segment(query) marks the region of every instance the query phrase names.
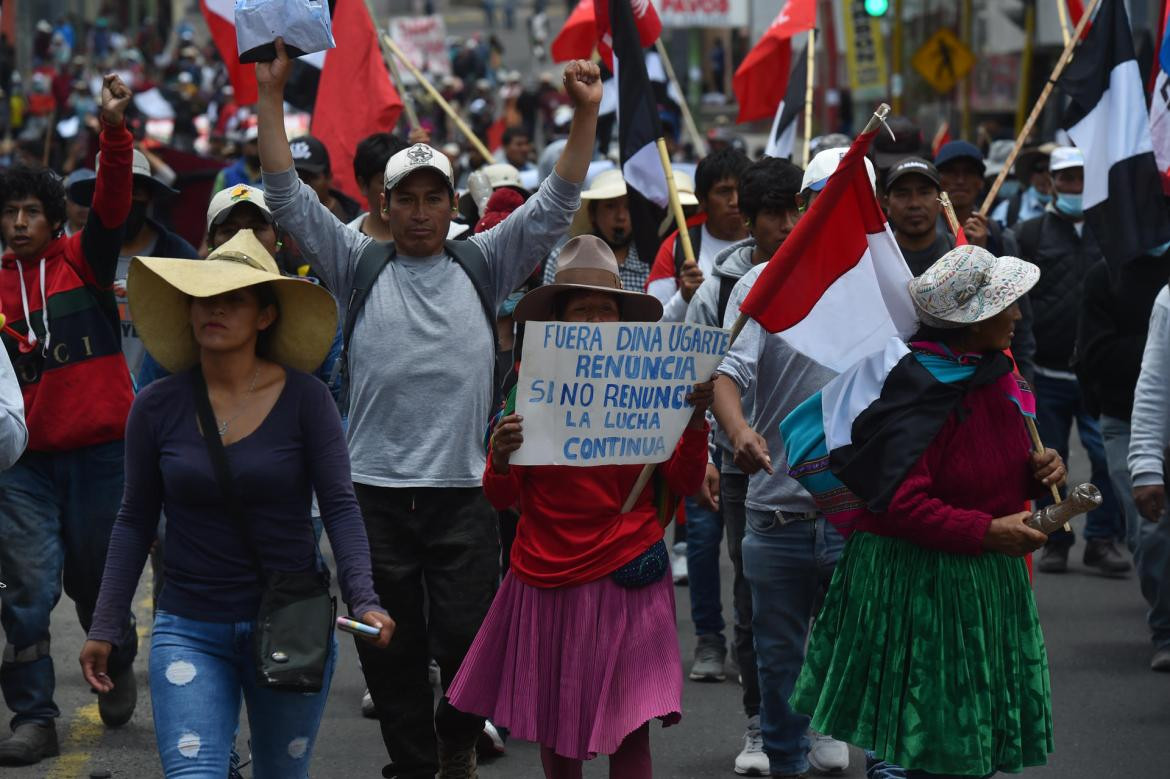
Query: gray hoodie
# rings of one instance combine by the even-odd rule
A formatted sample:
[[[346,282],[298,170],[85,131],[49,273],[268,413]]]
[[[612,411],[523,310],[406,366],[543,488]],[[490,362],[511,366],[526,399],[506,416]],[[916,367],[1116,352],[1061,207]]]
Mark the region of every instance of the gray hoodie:
[[[753,238],[748,238],[729,247],[716,256],[714,268],[693,296],[688,306],[685,321],[709,326],[730,328],[736,317],[734,313],[727,322],[718,319],[718,305],[720,290],[724,279],[731,279],[733,284],[752,268],[752,258],[756,243]],[[715,421],[713,415],[708,414],[715,443],[723,453],[721,469],[722,473],[742,473],[734,464],[732,447],[728,437]],[[750,424],[752,418],[752,393],[746,393],[743,397],[743,414]],[[727,307],[728,314],[734,308],[729,299]]]

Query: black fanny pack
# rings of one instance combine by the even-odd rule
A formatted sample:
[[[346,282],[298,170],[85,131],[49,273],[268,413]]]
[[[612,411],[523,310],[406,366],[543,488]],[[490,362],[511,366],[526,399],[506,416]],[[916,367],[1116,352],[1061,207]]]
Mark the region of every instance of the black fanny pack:
[[[264,587],[253,636],[253,650],[258,682],[263,687],[302,693],[318,692],[323,688],[326,666],[331,649],[336,603],[329,590],[330,575],[327,569],[310,572],[286,572],[264,571],[255,545],[249,540],[253,555],[262,574]],[[194,369],[196,405],[202,433],[220,489],[230,515],[248,537],[249,525],[238,499],[201,370]]]
[[[669,555],[664,541],[660,540],[629,562],[614,571],[611,576],[614,582],[625,588],[640,588],[658,581],[663,577],[670,565]]]

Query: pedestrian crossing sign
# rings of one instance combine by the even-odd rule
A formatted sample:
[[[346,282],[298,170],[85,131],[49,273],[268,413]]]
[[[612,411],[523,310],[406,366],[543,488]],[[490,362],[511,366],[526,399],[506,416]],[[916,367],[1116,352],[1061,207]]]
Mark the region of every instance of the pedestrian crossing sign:
[[[951,91],[959,81],[969,73],[975,63],[975,54],[948,28],[941,28],[924,43],[913,56],[911,63],[923,78],[939,93],[946,93]]]

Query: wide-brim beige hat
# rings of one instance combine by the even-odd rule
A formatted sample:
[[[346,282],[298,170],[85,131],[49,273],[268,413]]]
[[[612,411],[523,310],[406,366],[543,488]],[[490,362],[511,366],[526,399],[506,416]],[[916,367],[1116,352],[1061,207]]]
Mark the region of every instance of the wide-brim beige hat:
[[[580,197],[581,203],[571,222],[568,234],[573,237],[592,233],[593,229],[589,214],[589,202],[616,199],[627,195],[626,184],[621,169],[611,169],[598,174],[591,183],[588,189],[582,191]]]
[[[661,319],[663,311],[661,302],[652,295],[623,289],[617,261],[612,250],[604,241],[593,235],[582,235],[570,239],[560,252],[553,284],[539,287],[527,293],[517,304],[513,317],[516,322],[535,321],[554,321],[556,317],[554,308],[555,300],[560,293],[572,290],[594,291],[619,295],[622,321],[656,322]]]
[[[981,247],[963,244],[947,252],[921,275],[908,283],[910,295],[921,322],[932,327],[950,329],[958,328],[986,320],[1008,308],[1034,286],[1040,275],[1040,269],[1030,262],[1011,256],[997,257]]]
[[[305,372],[312,372],[322,364],[334,340],[337,324],[337,307],[332,295],[322,287],[306,280],[283,276],[272,257],[250,230],[240,230],[233,238],[211,253],[205,261],[154,257],[133,257],[127,276],[127,295],[133,321],[147,351],[171,374],[192,368],[199,360],[200,348],[194,336],[189,319],[189,297],[205,298],[264,283],[270,284],[278,300],[280,316],[270,329],[267,358],[281,364]]]

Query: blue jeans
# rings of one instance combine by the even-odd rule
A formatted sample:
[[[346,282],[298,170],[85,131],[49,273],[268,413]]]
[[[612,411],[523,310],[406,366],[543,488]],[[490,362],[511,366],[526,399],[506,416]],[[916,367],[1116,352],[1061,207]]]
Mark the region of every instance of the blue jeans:
[[[1132,484],[1128,467],[1128,456],[1131,429],[1129,422],[1102,415],[1100,422],[1112,483],[1124,511],[1127,531],[1126,536],[1127,545],[1133,555],[1142,593],[1150,607],[1147,617],[1155,648],[1159,649],[1170,646],[1170,514],[1164,515],[1159,523],[1150,522],[1139,514],[1133,500]]]
[[[953,779],[943,775],[933,774],[916,770],[907,770],[898,766],[876,758],[872,752],[866,750],[866,779]],[[956,779],[970,779],[970,777],[952,777]],[[996,771],[984,778],[994,776]]]
[[[1081,442],[1089,457],[1091,468],[1091,481],[1100,489],[1103,499],[1102,505],[1087,514],[1084,529],[1085,541],[1124,538],[1123,517],[1111,482],[1102,437],[1097,421],[1086,412],[1078,382],[1037,375],[1035,388],[1038,432],[1045,446],[1055,449],[1067,463],[1069,453],[1069,442],[1072,425],[1076,423]],[[1075,535],[1062,529],[1050,534],[1048,545],[1069,547],[1075,542]],[[1044,506],[1051,502],[1049,498],[1039,503]]]
[[[0,591],[0,620],[7,642],[0,667],[0,688],[8,708],[13,712],[12,727],[26,721],[47,721],[60,716],[54,701],[55,678],[50,649],[50,616],[63,591],[73,600],[82,629],[88,631],[98,595],[110,534],[121,501],[123,485],[123,444],[119,441],[58,453],[27,452],[16,465],[0,474],[0,578],[8,587]],[[109,672],[115,676],[132,665],[138,645],[133,616],[127,613],[121,639],[109,659]]]
[[[691,614],[697,636],[714,635],[723,645],[725,624],[722,611],[720,579],[720,545],[724,529],[721,515],[701,506],[693,496],[685,499],[686,523],[686,552]]]
[[[810,744],[807,732],[809,717],[792,710],[788,702],[803,662],[810,622],[829,583],[844,544],[842,537],[822,518],[782,522],[773,512],[763,512],[748,508],[743,553],[744,572],[752,591],[753,611],[752,619],[761,695],[760,721],[764,744],[773,774],[800,773],[808,770],[807,754]]]
[[[189,619],[161,611],[156,614],[150,649],[150,683],[157,745],[165,776],[189,779],[223,779],[227,774],[229,757],[238,727],[241,698],[247,703],[255,779],[298,779],[307,777],[316,735],[324,712],[337,654],[337,644],[334,638],[321,692],[305,694],[258,687],[252,649],[254,622],[216,623]]]

